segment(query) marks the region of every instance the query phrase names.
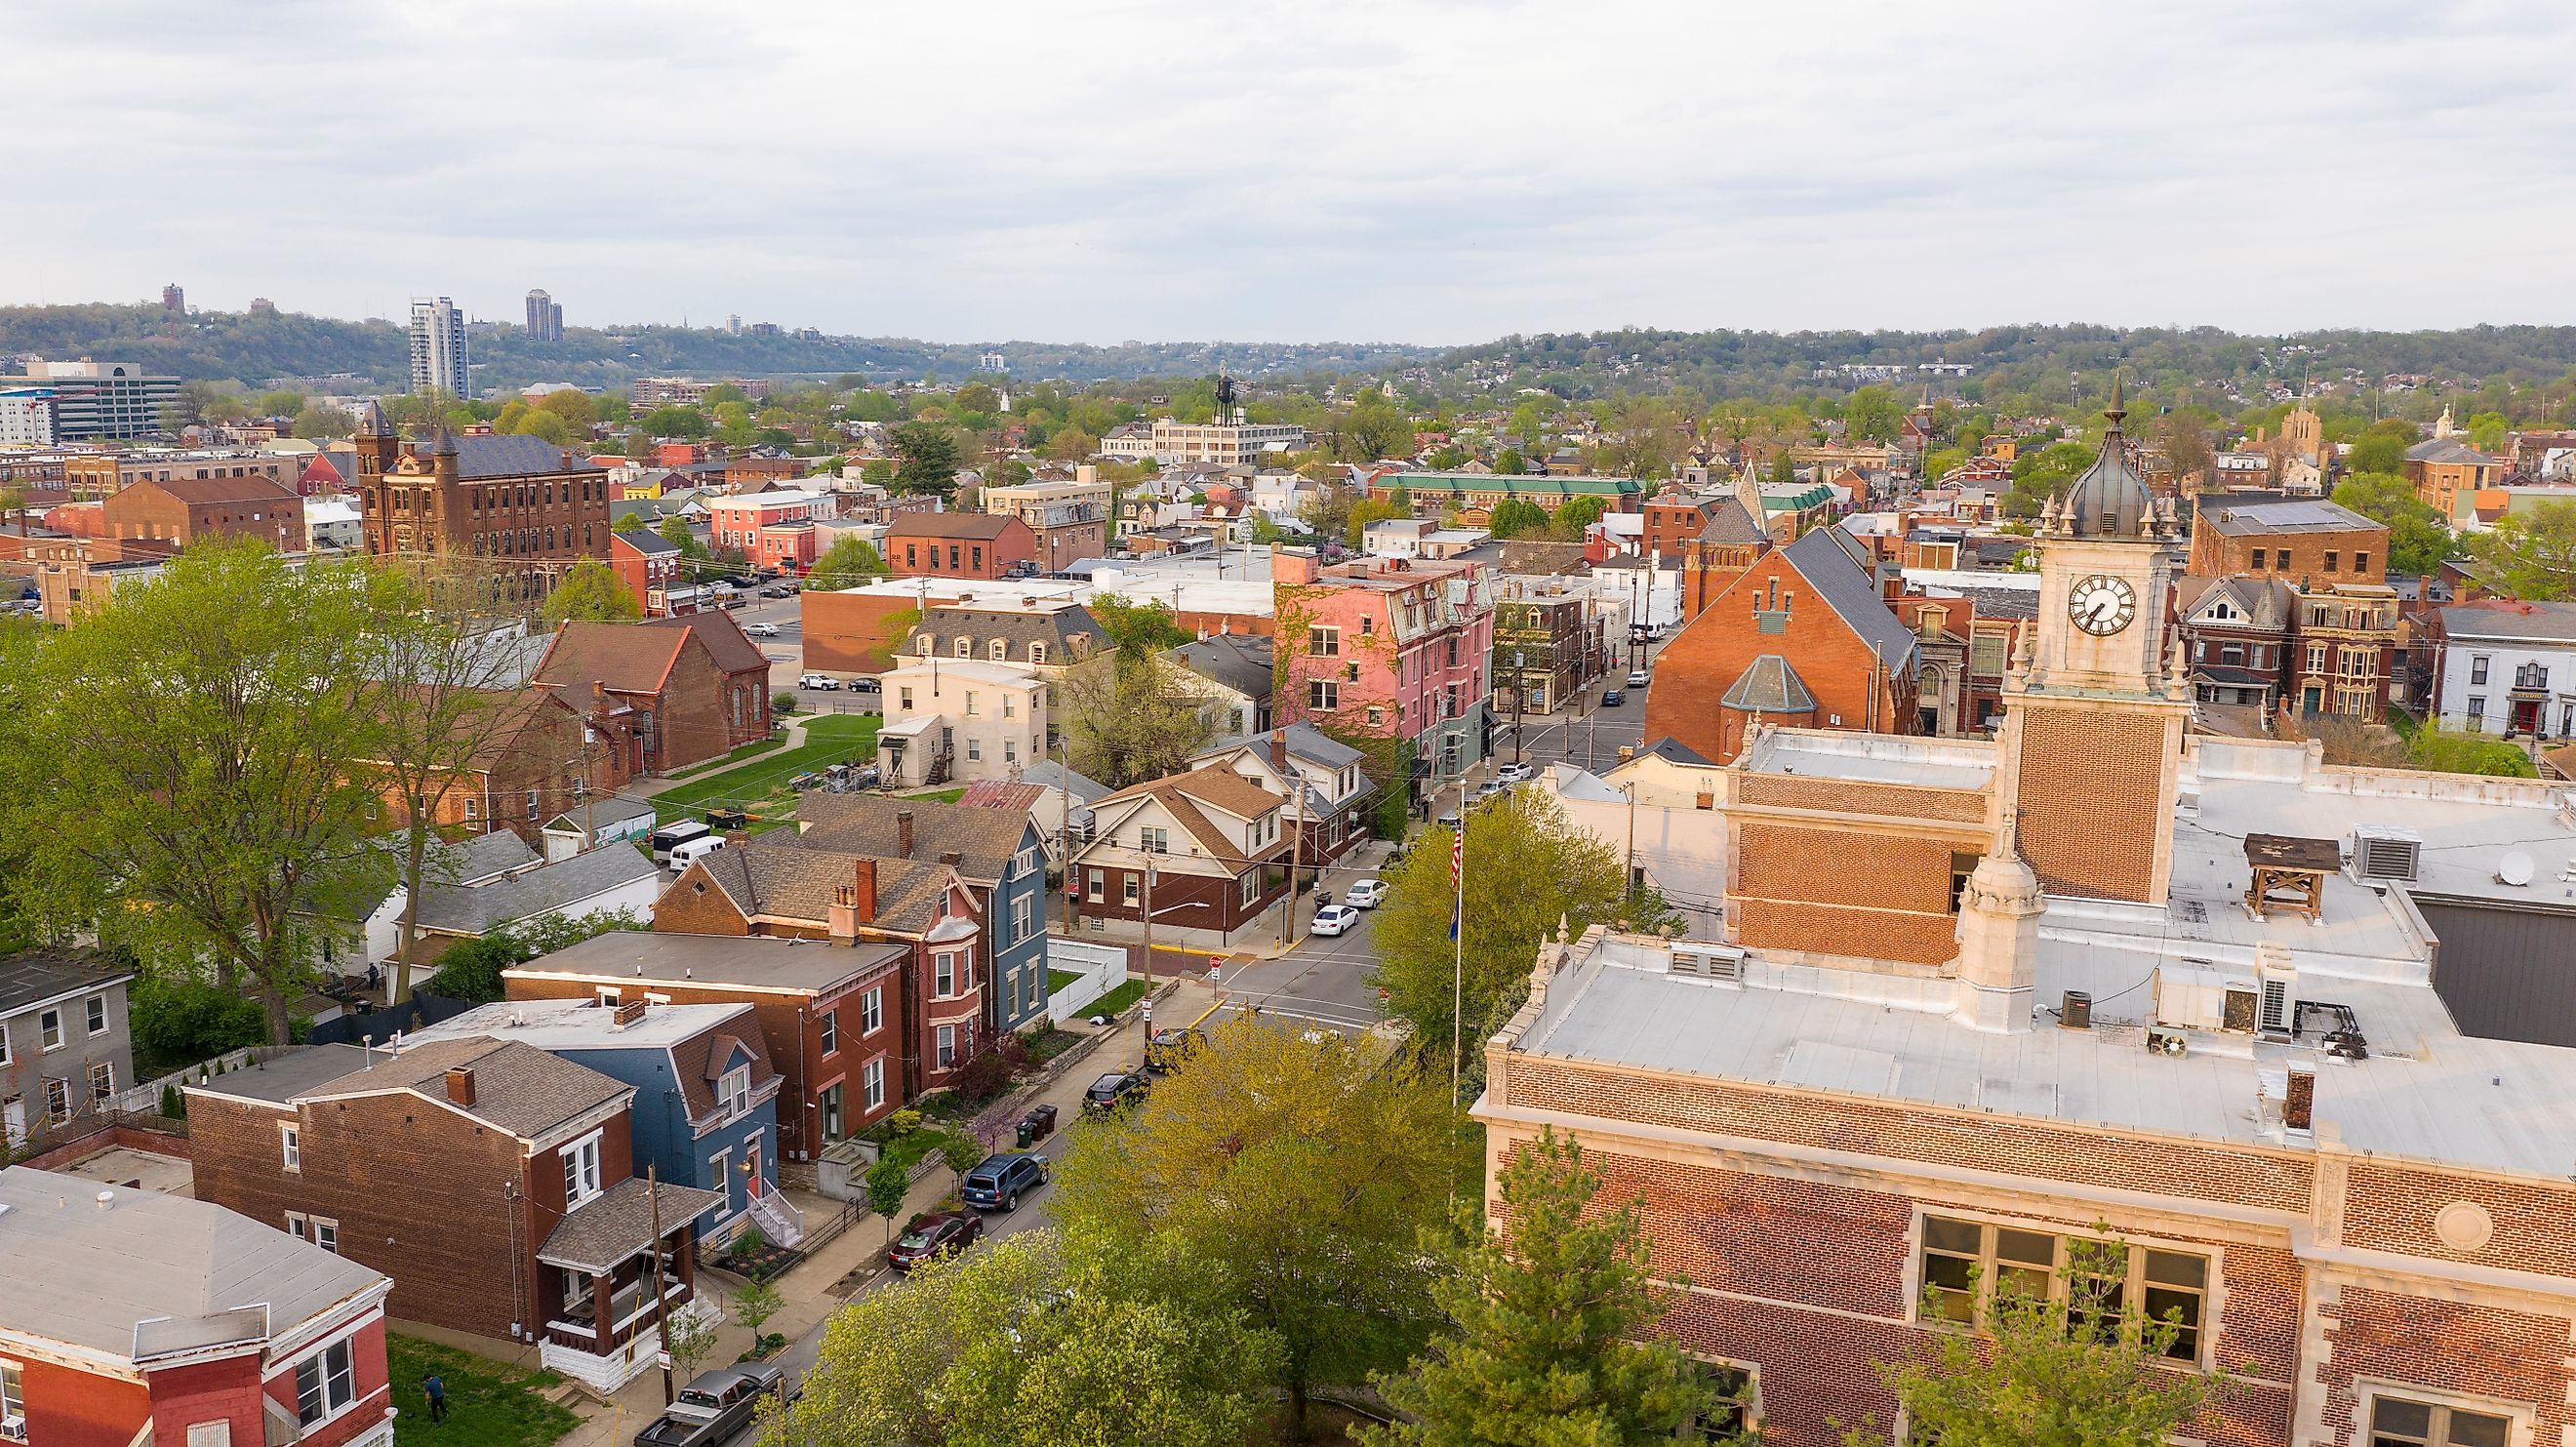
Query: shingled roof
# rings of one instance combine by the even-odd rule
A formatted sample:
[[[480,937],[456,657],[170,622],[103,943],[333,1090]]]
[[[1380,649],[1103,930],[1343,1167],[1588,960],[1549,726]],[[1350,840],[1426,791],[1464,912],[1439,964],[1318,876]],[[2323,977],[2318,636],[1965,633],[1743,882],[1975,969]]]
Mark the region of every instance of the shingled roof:
[[[764,838],[714,852],[694,862],[670,888],[688,888],[701,873],[725,893],[748,920],[761,917],[819,926],[828,924],[834,889],[855,881],[859,862],[870,859],[875,865],[877,901],[872,927],[887,934],[920,935],[934,927],[950,880],[962,879],[960,872],[937,862],[883,857],[848,851],[806,847],[789,841],[769,842]]]
[[[540,1139],[553,1130],[596,1109],[630,1098],[633,1089],[607,1076],[528,1045],[477,1037],[418,1045],[391,1059],[377,1058],[368,1065],[307,1091],[299,1100],[315,1102],[405,1089],[446,1104],[485,1124],[525,1139]],[[475,1103],[469,1107],[452,1103],[444,1079],[454,1068],[471,1069],[475,1080]]]
[[[1025,809],[1015,811],[965,803],[875,795],[811,793],[799,803],[800,832],[780,842],[802,847],[889,859],[935,860],[950,852],[962,856],[958,872],[971,882],[988,886],[1001,880],[1030,826]],[[912,814],[912,848],[908,856],[900,852],[901,814]]]
[[[768,659],[744,631],[731,612],[715,610],[680,616],[648,620],[641,625],[646,628],[684,631],[695,636],[708,650],[720,671],[727,673],[758,671],[765,675],[770,665]]]
[[[593,683],[621,693],[659,695],[684,649],[697,635],[694,630],[635,623],[571,621],[561,625],[535,672],[537,682],[585,696]]]

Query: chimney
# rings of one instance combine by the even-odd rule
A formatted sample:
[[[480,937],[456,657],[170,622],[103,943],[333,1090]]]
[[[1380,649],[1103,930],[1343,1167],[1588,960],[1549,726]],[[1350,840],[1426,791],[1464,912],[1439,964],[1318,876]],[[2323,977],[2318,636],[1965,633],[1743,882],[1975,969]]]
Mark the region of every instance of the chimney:
[[[857,924],[857,891],[853,885],[836,885],[827,916],[827,933],[832,944],[845,945],[854,942]]]
[[[2314,1068],[2310,1065],[2294,1064],[2289,1067],[2283,1110],[2283,1124],[2290,1131],[2311,1132],[2313,1128],[2313,1110],[2315,1086]]]
[[[897,856],[908,860],[912,857],[914,845],[914,814],[910,809],[897,811]],[[872,873],[873,863],[866,866]]]
[[[954,851],[944,851],[938,857],[941,864],[953,868],[961,867],[963,860],[962,852]]]
[[[1284,776],[1289,767],[1288,752],[1284,737],[1284,729],[1272,731],[1269,741],[1269,755],[1272,766]]]
[[[447,1098],[458,1106],[470,1108],[475,1105],[477,1096],[474,1072],[469,1066],[450,1067],[445,1077]]]
[[[854,925],[870,925],[875,921],[878,903],[877,862],[872,858],[862,858],[855,860],[851,903]]]

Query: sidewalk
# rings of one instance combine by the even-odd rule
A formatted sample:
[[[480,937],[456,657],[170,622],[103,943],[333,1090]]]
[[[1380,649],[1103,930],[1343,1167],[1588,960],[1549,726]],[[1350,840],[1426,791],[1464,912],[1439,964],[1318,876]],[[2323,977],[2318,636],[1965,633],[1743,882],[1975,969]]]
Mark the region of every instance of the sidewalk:
[[[763,1328],[786,1336],[791,1344],[777,1360],[791,1381],[799,1380],[814,1365],[825,1326],[843,1303],[883,1282],[882,1256],[890,1227],[933,1208],[956,1187],[955,1172],[937,1167],[913,1185],[895,1222],[867,1215],[774,1281],[785,1305]],[[1079,1117],[1082,1095],[1099,1073],[1141,1065],[1146,1034],[1140,1011],[1124,1023],[1101,1031],[1077,1021],[1064,1024],[1071,1033],[1105,1036],[1084,1060],[1026,1100],[1014,1097],[1013,1119],[1034,1102],[1058,1106],[1059,1132],[1035,1148],[1043,1154],[1059,1149],[1064,1131]],[[664,1408],[660,1372],[654,1369],[637,1378],[606,1404],[577,1399],[573,1409],[586,1414],[580,1425],[560,1440],[561,1447],[623,1447]],[[731,1319],[731,1300],[743,1282],[728,1273],[701,1268],[697,1275],[698,1297],[725,1312],[714,1353],[699,1371],[730,1363],[751,1345],[751,1334]],[[1166,1018],[1184,1008],[1194,1017],[1214,996],[1202,981],[1182,981],[1156,1011]],[[808,1220],[819,1223],[837,1203],[799,1192]],[[1013,1230],[1044,1224],[1043,1215],[1024,1206],[1031,1219],[1013,1222]]]

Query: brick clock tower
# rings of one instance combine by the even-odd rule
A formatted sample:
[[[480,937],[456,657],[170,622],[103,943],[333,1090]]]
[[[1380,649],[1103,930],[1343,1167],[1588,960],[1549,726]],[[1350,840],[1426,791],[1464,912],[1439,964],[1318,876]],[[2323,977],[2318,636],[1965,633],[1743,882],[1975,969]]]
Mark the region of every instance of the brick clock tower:
[[[2004,781],[2020,849],[2048,893],[2159,905],[2166,903],[2182,738],[2191,708],[2186,672],[2171,651],[2167,624],[2174,581],[2183,564],[2181,536],[2170,499],[2157,500],[2130,465],[2121,425],[2126,414],[2116,378],[2103,448],[2090,469],[2043,510],[2036,542],[2041,582],[2037,625],[2025,633],[2005,684]]]

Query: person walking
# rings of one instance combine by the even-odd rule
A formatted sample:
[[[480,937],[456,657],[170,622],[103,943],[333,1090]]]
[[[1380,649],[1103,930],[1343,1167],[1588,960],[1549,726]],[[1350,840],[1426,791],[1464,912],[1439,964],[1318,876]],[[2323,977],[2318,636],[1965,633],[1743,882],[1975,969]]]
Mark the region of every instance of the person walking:
[[[424,1376],[422,1385],[428,1404],[430,1421],[434,1423],[446,1421],[447,1413],[444,1383],[434,1371]]]

